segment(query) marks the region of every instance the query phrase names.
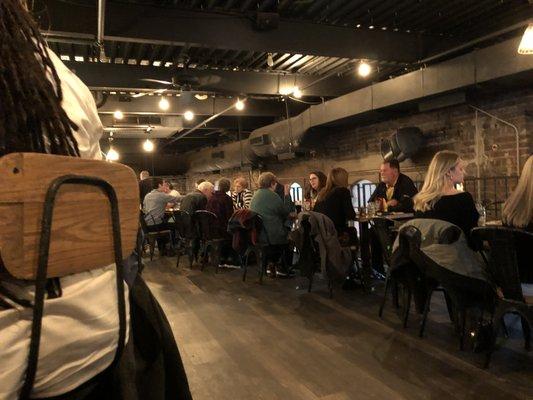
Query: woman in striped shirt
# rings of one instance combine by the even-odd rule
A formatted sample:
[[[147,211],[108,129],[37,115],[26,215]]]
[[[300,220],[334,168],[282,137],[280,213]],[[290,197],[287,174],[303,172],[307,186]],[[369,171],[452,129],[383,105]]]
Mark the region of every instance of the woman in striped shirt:
[[[233,205],[235,210],[240,209],[249,208],[253,195],[252,191],[248,189],[248,183],[245,178],[239,177],[234,180],[234,191],[232,194]]]

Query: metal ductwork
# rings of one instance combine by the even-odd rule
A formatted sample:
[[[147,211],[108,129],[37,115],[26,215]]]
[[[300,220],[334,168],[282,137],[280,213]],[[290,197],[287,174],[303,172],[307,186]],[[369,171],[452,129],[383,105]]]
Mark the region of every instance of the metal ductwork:
[[[200,172],[215,171],[236,168],[243,166],[251,165],[257,160],[257,156],[251,151],[249,143],[246,139],[241,141],[229,143],[215,148],[202,149],[197,152],[188,154],[189,166],[189,172]]]
[[[403,103],[441,94],[462,88],[520,73],[533,71],[533,57],[516,54],[520,38],[518,37],[497,44],[459,57],[385,81],[380,82],[320,104],[312,106],[297,116],[254,130],[247,140],[243,140],[243,148],[249,149],[259,158],[278,156],[297,151],[311,128],[331,124],[361,114]],[[239,150],[240,144],[232,143],[190,155],[191,171],[194,164],[195,172],[208,171],[207,166],[215,165],[212,161],[205,164],[196,159],[205,153],[225,151],[232,145]],[[240,154],[231,165],[240,166]],[[253,157],[247,158],[249,162],[254,162]]]

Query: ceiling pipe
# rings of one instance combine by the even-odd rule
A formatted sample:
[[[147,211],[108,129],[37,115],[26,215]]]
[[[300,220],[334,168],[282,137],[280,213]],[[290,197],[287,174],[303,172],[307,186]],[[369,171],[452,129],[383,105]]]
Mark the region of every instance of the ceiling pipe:
[[[97,34],[97,44],[100,49],[100,61],[104,61],[106,59],[104,47],[104,39],[105,17],[105,0],[98,0],[98,11]]]
[[[167,142],[163,145],[163,147],[167,146],[172,143],[176,141],[181,139],[197,130],[207,123],[212,121],[227,112],[236,107],[237,102],[234,103],[223,110],[202,121],[198,124],[192,128],[188,130],[188,131],[181,134],[177,137]],[[244,98],[240,100],[243,102],[246,102],[247,98]]]
[[[452,54],[482,42],[496,37],[520,28],[528,24],[531,21],[528,19],[502,29],[472,40],[464,44],[442,52],[423,59],[417,62],[419,64],[423,64],[431,62],[441,58]]]

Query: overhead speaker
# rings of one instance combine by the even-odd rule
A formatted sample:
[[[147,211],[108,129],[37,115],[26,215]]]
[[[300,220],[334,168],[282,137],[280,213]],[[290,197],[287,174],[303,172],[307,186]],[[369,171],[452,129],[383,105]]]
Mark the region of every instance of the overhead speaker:
[[[258,30],[264,31],[278,28],[279,22],[279,13],[263,12],[257,12],[255,21],[254,22],[254,28]]]
[[[393,159],[397,159],[400,162],[415,155],[421,148],[423,141],[423,135],[421,130],[417,127],[407,127],[403,128],[399,128],[396,133],[395,133],[386,139],[381,139],[380,150],[385,161],[389,161]]]

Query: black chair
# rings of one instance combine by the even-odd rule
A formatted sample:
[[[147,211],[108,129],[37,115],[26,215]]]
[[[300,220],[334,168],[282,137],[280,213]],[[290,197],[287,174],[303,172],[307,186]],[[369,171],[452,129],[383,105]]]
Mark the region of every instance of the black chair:
[[[197,238],[190,214],[188,212],[179,210],[174,210],[172,214],[174,220],[177,245],[177,255],[176,268],[178,268],[181,256],[185,254],[188,255],[189,261],[189,267],[192,268],[194,256],[193,245],[194,238]]]
[[[460,349],[463,349],[465,336],[466,320],[465,321],[467,309],[474,307],[491,312],[494,308],[494,290],[488,282],[456,273],[441,266],[429,257],[420,249],[421,241],[421,234],[419,230],[411,225],[402,229],[400,234],[406,238],[409,244],[409,257],[415,264],[423,276],[426,286],[426,296],[423,314],[419,332],[419,337],[423,336],[433,292],[440,288],[444,292],[450,318],[460,333]],[[448,241],[453,242],[453,237]],[[456,235],[461,234],[457,231]]]
[[[259,269],[259,283],[263,284],[263,277],[267,271],[268,260],[274,258],[280,258],[283,268],[286,268],[286,259],[285,254],[287,245],[273,245],[269,243],[261,243],[258,237],[258,242],[254,245],[249,245],[243,257],[244,261],[243,268],[243,283],[246,279],[249,262],[249,256],[253,253],[256,257],[257,262]],[[258,215],[255,216],[256,229],[259,233],[263,232],[268,242],[268,235],[264,227],[261,217]]]
[[[309,281],[308,292],[311,292],[315,273],[320,271],[320,253],[317,245],[311,233],[311,225],[308,219],[308,216],[304,216],[301,220],[300,224],[303,231],[303,240],[302,247],[299,251],[299,259],[298,264],[301,275],[307,277]],[[328,290],[330,298],[333,296],[333,284],[331,278],[328,273],[327,279],[328,283]]]
[[[388,219],[380,217],[376,217],[369,221],[378,239],[384,260],[388,267],[386,275],[384,295],[380,306],[378,315],[381,319],[386,301],[387,295],[390,289],[392,289],[393,299],[393,303],[396,308],[399,308],[398,295],[398,282],[395,278],[395,275],[391,273],[391,263],[392,251],[395,235],[390,229],[394,226],[394,222]]]
[[[142,248],[144,251],[144,246],[147,242],[149,246],[150,255],[150,259],[152,262],[155,249],[157,239],[168,239],[169,245],[173,248],[172,234],[171,229],[165,228],[158,230],[150,230],[145,218],[145,214],[141,212],[140,222],[141,226],[144,236],[144,242]],[[164,249],[159,248],[160,255]]]
[[[199,253],[201,260],[201,270],[203,271],[206,265],[210,263],[215,265],[215,272],[218,273],[219,264],[222,246],[224,242],[228,242],[228,238],[222,238],[218,236],[215,228],[217,224],[217,217],[214,213],[204,210],[199,210],[194,212],[193,216],[193,220],[198,230],[198,235],[200,243]]]
[[[531,328],[533,324],[533,297],[526,298],[523,293],[518,265],[517,243],[526,243],[531,250],[533,246],[533,234],[519,229],[504,227],[481,227],[472,229],[472,238],[478,243],[483,243],[482,248],[487,260],[489,272],[500,292],[496,299],[496,304],[492,322],[492,330],[490,346],[487,352],[485,363],[485,369],[489,366],[492,354],[494,351],[499,327],[503,325],[503,318],[505,314],[510,313],[518,314],[521,318],[523,332],[525,343],[525,347],[529,352],[531,344]]]

